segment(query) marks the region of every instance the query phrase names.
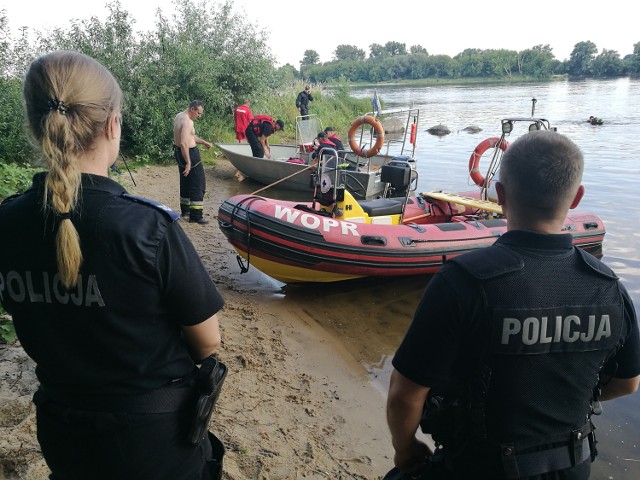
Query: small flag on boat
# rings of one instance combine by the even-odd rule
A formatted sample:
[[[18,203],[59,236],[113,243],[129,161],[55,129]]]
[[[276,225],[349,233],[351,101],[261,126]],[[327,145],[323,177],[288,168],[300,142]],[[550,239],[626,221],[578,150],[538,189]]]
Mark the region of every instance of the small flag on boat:
[[[372,102],[373,112],[375,116],[378,116],[382,108],[381,107],[381,103],[378,97],[377,92],[378,91],[374,91],[374,94]]]

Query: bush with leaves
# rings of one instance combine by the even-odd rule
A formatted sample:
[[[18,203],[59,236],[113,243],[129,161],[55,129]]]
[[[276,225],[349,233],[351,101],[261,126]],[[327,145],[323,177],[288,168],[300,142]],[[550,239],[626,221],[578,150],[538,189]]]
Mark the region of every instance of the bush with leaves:
[[[42,169],[32,168],[18,165],[14,163],[4,163],[0,162],[0,200],[17,193],[22,193],[31,186],[33,175]]]
[[[8,163],[15,163],[24,164],[30,161],[34,156],[35,151],[29,141],[24,128],[24,117],[22,101],[22,93],[20,81],[12,78],[0,78],[0,111],[0,161]]]
[[[97,59],[111,71],[120,83],[125,97],[125,109],[123,113],[123,149],[130,155],[170,156],[172,151],[172,121],[176,114],[186,108],[191,100],[198,99],[205,104],[205,114],[198,123],[198,135],[207,138],[225,122],[230,122],[233,107],[240,98],[274,85],[274,61],[268,48],[265,34],[247,21],[245,17],[233,11],[231,0],[221,4],[179,0],[170,19],[158,11],[154,30],[144,33],[134,32],[134,20],[118,1],[106,5],[109,15],[104,22],[95,17],[85,20],[74,20],[69,28],[58,28],[45,36],[40,36],[40,43],[35,50],[46,51],[65,49],[79,51]]]

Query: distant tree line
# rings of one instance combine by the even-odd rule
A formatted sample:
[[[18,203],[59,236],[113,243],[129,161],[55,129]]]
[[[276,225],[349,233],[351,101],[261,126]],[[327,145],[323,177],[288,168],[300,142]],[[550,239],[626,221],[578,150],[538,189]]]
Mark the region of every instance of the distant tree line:
[[[407,50],[405,43],[391,41],[383,45],[375,43],[369,46],[369,56],[361,49],[352,45],[340,45],[335,48],[333,61],[320,63],[318,53],[314,50],[306,50],[300,64],[300,74],[311,82],[324,82],[341,79],[353,82],[378,82],[398,80],[431,79],[496,78],[527,78],[544,79],[553,75],[566,74],[574,78],[604,78],[640,74],[640,42],[635,44],[633,53],[622,59],[617,51],[604,49],[599,53],[595,44],[589,40],[576,43],[568,61],[560,61],[555,58],[549,45],[537,45],[522,51],[502,49],[467,49],[453,57],[446,55],[429,55],[426,49],[419,45],[413,45]]]
[[[134,33],[134,20],[118,1],[106,5],[110,14],[104,22],[95,17],[85,20],[68,22],[65,27],[43,33],[35,32],[35,39],[26,28],[22,28],[17,39],[10,38],[6,11],[0,10],[0,138],[0,162],[25,163],[33,158],[33,151],[24,132],[24,118],[21,95],[21,79],[31,61],[43,53],[61,49],[76,50],[95,58],[106,66],[119,81],[125,96],[123,131],[123,150],[134,156],[166,156],[172,145],[172,121],[175,114],[186,108],[192,99],[201,99],[205,105],[205,114],[199,123],[203,132],[230,131],[232,106],[249,94],[255,99],[259,93],[275,92],[281,83],[273,58],[265,45],[265,34],[247,22],[243,16],[234,13],[232,0],[208,7],[204,2],[178,0],[175,13],[170,19],[157,12],[155,30],[145,33]]]

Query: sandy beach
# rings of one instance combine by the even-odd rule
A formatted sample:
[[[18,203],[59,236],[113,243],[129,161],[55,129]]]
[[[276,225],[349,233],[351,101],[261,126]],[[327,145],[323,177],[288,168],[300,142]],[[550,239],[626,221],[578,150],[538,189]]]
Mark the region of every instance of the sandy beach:
[[[230,369],[209,428],[225,443],[227,451],[223,478],[229,480],[258,479],[380,479],[392,465],[392,450],[384,416],[384,389],[373,385],[367,372],[344,343],[340,342],[303,308],[291,308],[280,302],[264,302],[257,299],[255,290],[235,281],[229,275],[229,256],[235,256],[213,217],[223,199],[216,183],[233,179],[235,171],[226,160],[220,159],[215,167],[206,167],[208,191],[205,201],[205,216],[211,223],[203,226],[180,221],[202,258],[212,278],[225,298],[226,304],[220,315],[222,343],[218,356]],[[35,417],[31,397],[37,386],[33,363],[18,346],[0,345],[0,479],[46,480],[49,472],[41,456],[36,437]],[[133,175],[138,186],[134,187],[125,169],[119,178],[130,192],[157,200],[174,209],[179,209],[178,182],[176,167],[151,166],[139,168]]]

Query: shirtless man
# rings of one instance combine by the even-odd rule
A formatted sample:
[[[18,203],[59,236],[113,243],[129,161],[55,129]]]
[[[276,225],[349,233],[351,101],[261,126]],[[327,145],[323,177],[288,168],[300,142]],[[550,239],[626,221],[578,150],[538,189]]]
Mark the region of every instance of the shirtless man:
[[[198,100],[193,100],[186,110],[177,114],[173,122],[174,145],[174,154],[179,167],[180,189],[180,201],[181,213],[183,217],[189,216],[190,223],[208,224],[207,220],[203,218],[203,202],[206,185],[204,170],[197,144],[204,145],[207,149],[211,148],[212,144],[195,135],[194,120],[201,117],[204,111],[203,103]]]

